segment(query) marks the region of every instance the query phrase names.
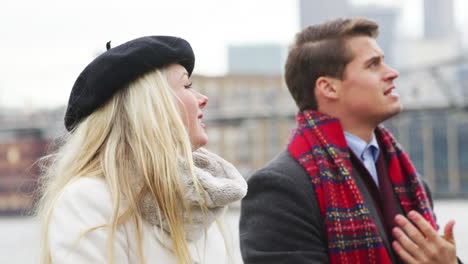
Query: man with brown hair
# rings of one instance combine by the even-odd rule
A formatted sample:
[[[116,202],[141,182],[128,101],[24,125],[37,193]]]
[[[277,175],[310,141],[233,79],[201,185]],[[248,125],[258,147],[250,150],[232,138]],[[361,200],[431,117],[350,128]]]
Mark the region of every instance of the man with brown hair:
[[[298,34],[290,50],[285,69],[286,83],[299,109],[297,116],[297,126],[291,134],[287,149],[249,179],[249,191],[242,203],[240,227],[241,252],[245,263],[404,263],[457,263],[453,233],[454,221],[450,221],[445,228],[443,237],[438,236],[429,192],[420,179],[410,160],[390,133],[380,123],[399,113],[402,108],[393,82],[400,74],[384,63],[384,54],[376,42],[379,27],[375,22],[362,18],[334,20],[306,28]]]

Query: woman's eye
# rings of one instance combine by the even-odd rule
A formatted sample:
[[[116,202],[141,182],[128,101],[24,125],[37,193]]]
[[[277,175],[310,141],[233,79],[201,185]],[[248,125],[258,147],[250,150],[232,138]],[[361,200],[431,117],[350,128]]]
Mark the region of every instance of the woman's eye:
[[[192,83],[188,83],[190,84],[183,86],[187,89],[193,88],[192,87]]]

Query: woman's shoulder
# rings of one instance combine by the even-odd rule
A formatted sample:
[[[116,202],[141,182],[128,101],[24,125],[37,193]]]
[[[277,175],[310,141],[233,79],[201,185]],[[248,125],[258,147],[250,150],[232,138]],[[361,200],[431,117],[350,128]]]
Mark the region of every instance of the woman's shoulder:
[[[71,183],[66,186],[56,201],[52,213],[49,225],[48,237],[51,256],[54,262],[67,263],[102,263],[106,262],[107,254],[107,244],[108,230],[107,226],[110,222],[114,210],[109,189],[105,180],[94,178],[82,178]],[[127,242],[126,232],[122,229],[118,229],[115,235],[115,254],[120,263],[127,263],[128,256],[126,254]]]
[[[112,212],[112,203],[109,189],[104,179],[96,178],[81,178],[64,187],[62,192],[57,200],[53,210],[53,220],[71,223],[81,219],[84,222],[95,222],[96,220],[101,224],[106,221],[107,221]]]
[[[85,196],[96,195],[100,196],[105,194],[109,194],[108,187],[106,181],[102,178],[95,178],[83,177],[78,179],[67,185],[64,188],[61,196],[79,196],[83,195]]]

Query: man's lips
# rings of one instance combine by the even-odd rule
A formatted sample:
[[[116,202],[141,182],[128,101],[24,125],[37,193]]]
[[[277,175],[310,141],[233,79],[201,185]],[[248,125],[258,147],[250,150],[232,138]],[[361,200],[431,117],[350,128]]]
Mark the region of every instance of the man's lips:
[[[395,88],[395,86],[393,86],[391,87],[386,90],[385,89],[384,95],[388,95],[392,93],[392,92]]]

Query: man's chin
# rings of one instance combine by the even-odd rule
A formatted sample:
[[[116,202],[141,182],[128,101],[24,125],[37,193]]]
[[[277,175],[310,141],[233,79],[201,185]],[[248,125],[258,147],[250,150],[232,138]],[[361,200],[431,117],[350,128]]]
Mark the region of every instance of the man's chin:
[[[403,111],[403,107],[401,104],[397,104],[391,112],[390,110],[384,121],[389,119],[397,115]]]

